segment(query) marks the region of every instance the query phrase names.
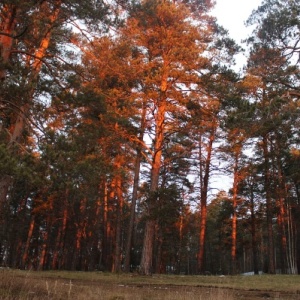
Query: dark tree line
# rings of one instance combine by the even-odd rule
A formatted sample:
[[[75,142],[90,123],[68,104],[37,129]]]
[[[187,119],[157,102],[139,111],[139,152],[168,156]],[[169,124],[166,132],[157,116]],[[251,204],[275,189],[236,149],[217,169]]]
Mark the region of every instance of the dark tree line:
[[[233,71],[234,56],[242,50],[209,13],[213,4],[209,1],[177,1],[149,0],[132,2],[59,0],[55,1],[8,1],[0,3],[0,265],[16,268],[45,270],[54,269],[78,270],[137,271],[141,273],[234,274],[245,272],[288,273],[297,274],[300,267],[300,223],[297,217],[300,213],[299,140],[299,48],[300,9],[295,1],[265,0],[247,20],[256,27],[245,43],[249,50],[248,61],[242,73]],[[228,191],[218,190],[217,182],[224,179],[228,182]]]

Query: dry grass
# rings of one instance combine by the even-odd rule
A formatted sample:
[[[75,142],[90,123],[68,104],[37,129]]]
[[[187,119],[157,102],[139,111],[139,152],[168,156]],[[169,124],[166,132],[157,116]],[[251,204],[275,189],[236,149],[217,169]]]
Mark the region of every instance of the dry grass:
[[[224,277],[210,276],[183,276],[157,275],[149,277],[122,274],[118,275],[114,274],[97,272],[62,272],[46,271],[42,272],[11,270],[0,270],[0,299],[8,300],[15,299],[80,299],[137,300],[149,300],[153,299],[166,300],[192,300],[196,299],[215,300],[224,300],[239,299],[237,291],[255,290],[266,291],[285,291],[293,294],[293,298],[268,297],[271,299],[299,299],[300,287],[300,281],[298,276],[270,276],[266,275],[260,276],[237,276],[233,277],[229,276]],[[245,298],[245,294],[243,299],[259,299],[257,298]]]

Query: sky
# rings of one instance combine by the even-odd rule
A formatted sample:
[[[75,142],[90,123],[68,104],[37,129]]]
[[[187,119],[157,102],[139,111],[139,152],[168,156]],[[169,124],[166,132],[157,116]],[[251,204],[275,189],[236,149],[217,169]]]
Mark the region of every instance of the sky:
[[[216,5],[211,14],[216,17],[219,24],[229,31],[229,36],[234,39],[238,43],[244,47],[246,46],[241,44],[241,40],[246,39],[252,32],[253,28],[246,27],[244,23],[248,18],[253,10],[257,8],[262,2],[262,0],[216,0]],[[223,190],[227,191],[232,185],[232,178],[228,178],[227,175],[223,176],[217,176],[212,178],[211,187],[217,189],[212,191],[213,195],[218,190]],[[243,54],[236,56],[236,71],[241,70],[246,62],[246,56]]]
[[[247,29],[244,23],[247,19],[253,10],[257,8],[261,4],[262,0],[216,0],[216,5],[212,12],[213,15],[217,17],[218,23],[230,31],[230,36],[238,42],[246,37],[251,31],[251,29]]]
[[[247,28],[244,23],[248,18],[253,10],[257,8],[262,2],[262,0],[216,0],[216,5],[211,14],[217,18],[219,24],[229,31],[229,36],[237,41],[240,45],[241,40],[247,38],[250,34],[252,30],[251,28]],[[242,68],[242,67],[246,62],[246,58],[242,55],[236,58],[238,68]]]

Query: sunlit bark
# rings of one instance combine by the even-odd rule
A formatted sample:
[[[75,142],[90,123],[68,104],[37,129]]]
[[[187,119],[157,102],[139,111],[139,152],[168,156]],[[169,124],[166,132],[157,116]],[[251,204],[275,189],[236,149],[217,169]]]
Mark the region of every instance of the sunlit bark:
[[[122,262],[121,257],[122,251],[121,247],[122,247],[121,239],[122,231],[123,209],[124,202],[122,186],[122,180],[120,172],[121,172],[121,165],[125,163],[121,156],[120,156],[116,158],[115,167],[117,174],[115,175],[116,177],[115,182],[116,180],[115,190],[116,188],[116,224],[115,245],[113,261],[112,272],[120,272],[121,270],[121,264]]]
[[[251,230],[252,242],[251,240],[252,246],[253,264],[254,274],[257,275],[259,274],[258,258],[258,254],[257,235],[256,223],[255,210],[254,194],[253,189],[253,182],[250,182],[250,202],[251,222]]]
[[[164,126],[166,107],[166,96],[165,94],[167,86],[166,77],[165,75],[161,83],[161,97],[158,101],[157,106],[157,114],[155,120],[155,139],[153,160],[151,166],[151,175],[150,179],[151,183],[150,188],[150,196],[148,204],[148,218],[146,222],[144,239],[143,246],[142,256],[140,266],[140,271],[142,274],[149,275],[153,272],[152,268],[153,250],[153,242],[155,231],[155,226],[156,222],[151,215],[151,213],[156,204],[157,200],[157,193],[159,185],[159,176],[161,165],[162,150],[164,139]]]
[[[76,233],[74,247],[72,263],[72,270],[77,270],[77,268],[81,269],[82,257],[81,258],[82,249],[82,245],[83,241],[86,237],[86,220],[85,216],[87,204],[87,199],[83,197],[80,201],[79,214],[79,220],[75,221],[76,223]]]
[[[271,178],[270,177],[270,168],[269,157],[268,144],[268,140],[267,136],[264,136],[263,139],[262,143],[264,159],[264,165],[265,172],[264,174],[265,178],[265,182],[266,204],[267,225],[268,241],[268,245],[267,249],[268,259],[268,272],[271,274],[275,274],[275,263],[274,248],[273,225],[273,212],[272,214],[273,205],[270,190],[271,189],[270,182]]]
[[[17,105],[19,109],[14,109],[14,113],[11,117],[11,123],[7,130],[10,134],[9,146],[16,144],[18,147],[22,148],[25,142],[22,138],[25,129],[29,118],[29,112],[32,107],[33,99],[38,77],[42,66],[42,59],[46,54],[52,35],[53,26],[57,20],[60,11],[61,1],[57,0],[54,4],[54,8],[52,11],[48,6],[48,2],[44,2],[39,8],[43,13],[43,10],[50,11],[46,25],[43,31],[44,35],[43,35],[39,44],[34,51],[33,60],[27,59],[28,66],[31,70],[28,80],[28,82],[31,86],[31,90],[27,91],[26,100],[24,104]],[[2,186],[0,195],[1,207],[6,199],[9,188],[13,181],[12,177],[6,176],[0,179],[0,186]],[[2,54],[4,61],[8,59],[8,54],[10,50],[12,42],[12,38],[6,35],[0,35],[1,36],[4,49]],[[13,6],[13,11],[8,13],[8,19],[5,26],[10,28],[12,32],[16,22],[15,17],[17,11]],[[5,76],[5,72],[0,70],[0,79]]]
[[[18,7],[15,5],[9,5],[7,4],[2,7],[0,22],[0,62],[1,60],[0,68],[0,81],[4,80],[6,76],[6,68],[8,63],[12,48],[14,39],[15,32],[15,28],[17,23]]]
[[[216,125],[216,121],[213,122],[213,127],[210,134],[209,141],[206,151],[207,152],[206,157],[204,164],[204,168],[202,171],[202,152],[201,152],[203,145],[200,137],[199,146],[200,176],[200,186],[201,190],[200,195],[200,228],[199,241],[198,264],[198,272],[204,275],[205,269],[205,247],[206,235],[207,213],[207,201],[209,182],[210,174],[211,162],[213,147],[213,143],[215,139]]]
[[[238,164],[239,156],[240,152],[235,154],[234,163],[234,168],[233,173],[234,171],[234,176],[232,192],[232,211],[233,209],[232,216],[232,228],[231,239],[232,237],[231,246],[231,253],[232,269],[232,273],[235,274],[237,273],[237,203],[238,191],[239,175]]]
[[[127,233],[127,237],[125,253],[124,269],[125,273],[130,271],[130,263],[131,251],[133,239],[133,232],[135,220],[136,202],[137,202],[140,171],[141,164],[142,158],[142,153],[141,144],[137,144],[136,155],[134,166],[134,178],[132,196],[130,210],[130,217],[128,229]],[[145,104],[143,102],[141,117],[140,133],[139,134],[138,139],[140,143],[143,143],[144,134],[145,130],[146,108]]]
[[[26,268],[28,260],[30,245],[33,234],[35,223],[35,215],[32,215],[31,218],[29,226],[28,233],[25,246],[23,251],[22,260],[21,264],[22,268]]]

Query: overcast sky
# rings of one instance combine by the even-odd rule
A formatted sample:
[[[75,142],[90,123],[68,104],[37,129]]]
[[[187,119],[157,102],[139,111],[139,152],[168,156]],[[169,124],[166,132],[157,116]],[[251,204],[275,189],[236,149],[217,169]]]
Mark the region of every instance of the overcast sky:
[[[246,38],[251,31],[250,29],[247,29],[244,23],[247,19],[253,10],[257,8],[261,4],[262,0],[216,0],[216,5],[212,13],[218,19],[218,23],[230,31],[230,36],[238,42],[242,39]]]
[[[246,39],[250,34],[253,28],[247,28],[244,24],[250,15],[252,11],[258,7],[262,2],[262,0],[216,0],[216,5],[212,13],[217,19],[219,24],[229,31],[230,37],[234,39],[240,44],[241,40]],[[227,175],[225,176],[218,176],[212,178],[211,186],[216,189],[212,191],[213,195],[218,190],[223,190],[227,191],[232,185],[232,178],[228,178]],[[238,70],[242,69],[243,65],[246,64],[246,59],[245,55],[239,55],[236,59],[237,65],[235,69]]]
[[[262,0],[216,0],[216,5],[212,13],[217,19],[219,24],[229,31],[230,37],[234,39],[239,43],[250,35],[252,29],[245,26],[244,24],[250,15],[252,11],[258,7],[262,2]],[[246,63],[246,59],[244,55],[241,55],[236,58],[237,64],[237,69],[240,69]]]

